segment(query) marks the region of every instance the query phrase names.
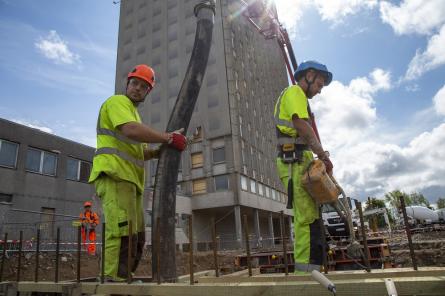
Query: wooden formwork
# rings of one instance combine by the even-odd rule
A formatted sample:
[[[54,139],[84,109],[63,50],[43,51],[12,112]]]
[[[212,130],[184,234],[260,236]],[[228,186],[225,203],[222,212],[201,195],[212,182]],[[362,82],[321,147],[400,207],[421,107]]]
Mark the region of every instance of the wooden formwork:
[[[308,276],[284,275],[275,275],[266,276],[262,275],[250,277],[242,276],[226,276],[217,278],[206,276],[197,279],[194,285],[186,283],[167,283],[159,285],[155,283],[126,284],[112,283],[101,284],[97,282],[83,282],[79,283],[65,282],[56,283],[52,282],[4,282],[0,284],[2,294],[6,296],[14,296],[18,293],[23,296],[54,293],[61,295],[73,296],[88,295],[136,295],[195,296],[199,295],[230,296],[249,296],[260,295],[283,296],[297,295],[302,296],[333,295]],[[423,268],[418,271],[414,271],[406,269],[367,273],[355,272],[334,272],[327,275],[336,285],[338,296],[375,295],[388,295],[385,285],[385,279],[391,278],[397,289],[398,295],[445,295],[445,268]]]

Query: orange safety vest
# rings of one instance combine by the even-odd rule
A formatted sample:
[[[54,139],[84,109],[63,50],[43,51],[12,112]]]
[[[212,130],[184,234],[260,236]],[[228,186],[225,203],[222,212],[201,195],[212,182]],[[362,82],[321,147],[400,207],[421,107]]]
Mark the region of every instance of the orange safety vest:
[[[99,219],[98,215],[94,212],[90,211],[85,211],[85,212],[80,214],[80,222],[83,223],[85,222],[89,224],[93,224],[93,223],[97,225],[99,224]]]

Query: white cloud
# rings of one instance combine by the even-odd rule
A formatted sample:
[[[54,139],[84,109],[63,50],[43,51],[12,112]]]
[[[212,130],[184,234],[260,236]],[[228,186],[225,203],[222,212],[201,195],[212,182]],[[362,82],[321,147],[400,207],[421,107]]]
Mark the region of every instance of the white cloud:
[[[401,189],[408,192],[415,191],[433,193],[430,197],[431,201],[435,200],[437,192],[443,192],[445,185],[443,178],[445,171],[445,123],[440,122],[435,128],[418,132],[411,128],[394,130],[384,119],[379,117],[375,104],[375,98],[379,91],[384,91],[391,88],[391,78],[390,73],[381,69],[375,69],[366,77],[353,78],[347,86],[335,80],[328,87],[324,88],[321,94],[312,101],[312,105],[317,121],[324,148],[331,152],[335,174],[340,183],[349,195],[363,199],[369,196],[382,197],[384,193],[397,189]],[[436,95],[433,100],[437,110],[445,113],[445,85]],[[409,140],[403,143],[399,142],[401,134],[410,136]]]
[[[348,1],[342,0],[328,0],[330,1],[322,0],[315,0],[314,3],[323,20],[327,20],[335,23],[342,22],[347,16],[356,14],[360,11],[364,9],[371,9],[377,6],[378,2],[377,0],[352,0]]]
[[[438,34],[432,36],[428,43],[426,50],[423,52],[417,51],[416,54],[409,64],[407,71],[405,75],[405,79],[410,80],[418,78],[426,72],[434,69],[440,66],[445,64],[445,25],[443,25]]]
[[[27,121],[16,119],[11,119],[11,121],[27,126],[31,128],[37,129],[47,133],[54,134],[55,134],[53,130],[51,128],[44,126],[40,123],[36,122],[32,122],[32,123]]]
[[[434,107],[437,114],[445,116],[445,84],[436,94],[433,99]]]
[[[380,1],[380,10],[382,21],[389,24],[397,34],[409,34],[413,33],[429,35],[442,26],[445,21],[445,1],[441,0],[403,0],[398,6],[386,1]]]
[[[72,64],[80,61],[80,56],[70,51],[68,47],[68,43],[60,38],[60,37],[55,30],[51,30],[47,37],[45,38],[40,37],[38,42],[35,43],[36,48],[47,58],[57,63]]]

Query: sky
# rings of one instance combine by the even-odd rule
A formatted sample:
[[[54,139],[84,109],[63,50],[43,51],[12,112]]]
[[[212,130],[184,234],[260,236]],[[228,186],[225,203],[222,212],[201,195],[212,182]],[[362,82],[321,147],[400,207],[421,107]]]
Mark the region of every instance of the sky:
[[[405,0],[401,1],[359,0],[275,0],[278,6],[280,20],[289,31],[294,51],[298,61],[314,59],[326,64],[334,77],[333,82],[311,101],[324,148],[330,151],[336,178],[349,195],[362,200],[369,196],[382,198],[386,192],[397,190],[422,193],[433,203],[440,197],[445,197],[445,0]],[[100,104],[114,92],[114,84],[119,16],[119,5],[110,0],[38,0],[0,0],[0,77],[2,93],[0,97],[0,117],[95,147],[95,125]]]

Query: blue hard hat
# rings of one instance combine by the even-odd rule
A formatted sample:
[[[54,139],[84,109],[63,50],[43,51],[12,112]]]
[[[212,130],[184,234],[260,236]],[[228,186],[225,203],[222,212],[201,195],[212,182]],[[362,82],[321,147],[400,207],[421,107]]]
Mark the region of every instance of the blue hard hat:
[[[298,67],[294,74],[294,78],[297,80],[298,75],[305,71],[309,69],[312,69],[317,70],[324,73],[326,76],[325,86],[329,85],[331,83],[333,75],[332,74],[327,68],[326,65],[320,63],[316,61],[310,60],[311,61],[306,61],[301,63]]]

